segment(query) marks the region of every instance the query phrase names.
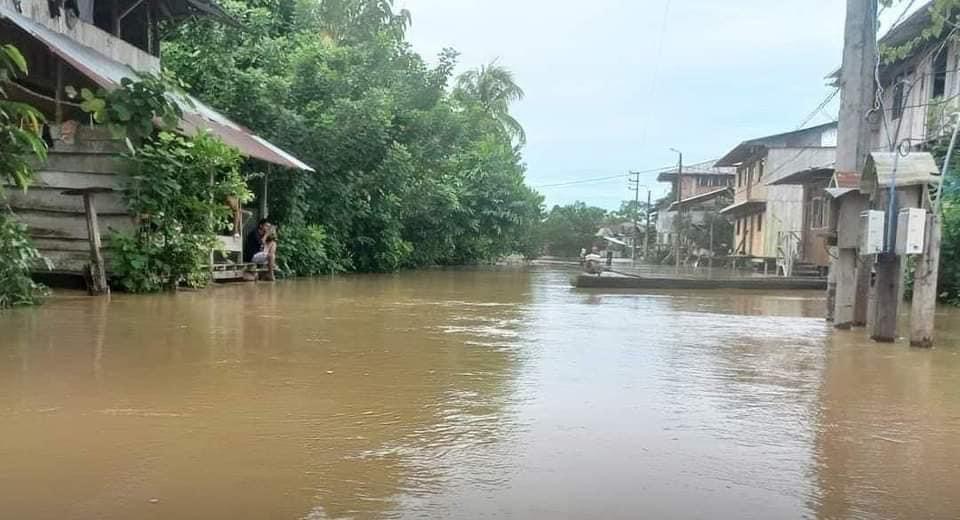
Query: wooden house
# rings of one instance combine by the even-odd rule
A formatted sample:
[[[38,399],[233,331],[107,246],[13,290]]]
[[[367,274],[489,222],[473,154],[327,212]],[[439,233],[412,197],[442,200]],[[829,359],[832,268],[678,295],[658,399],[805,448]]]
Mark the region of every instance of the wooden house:
[[[796,131],[748,140],[741,143],[719,160],[717,165],[736,168],[733,203],[722,210],[734,223],[734,254],[752,259],[765,264],[775,262],[783,264],[793,261],[800,246],[804,217],[804,192],[802,187],[776,183],[784,176],[802,170],[832,164],[834,160],[837,134],[837,123],[830,123]]]
[[[13,44],[26,56],[30,69],[29,74],[4,87],[11,98],[31,104],[41,110],[47,118],[53,143],[46,163],[39,165],[34,184],[26,193],[8,190],[6,203],[26,225],[39,250],[52,261],[57,272],[71,275],[84,274],[90,261],[93,235],[88,228],[84,200],[95,198],[96,215],[100,229],[124,230],[133,227],[133,220],[119,193],[124,165],[121,146],[105,129],[91,127],[90,119],[66,93],[67,88],[116,88],[124,78],[137,79],[139,73],[156,73],[160,71],[158,23],[162,20],[171,25],[191,16],[209,16],[231,25],[237,24],[212,0],[80,0],[73,2],[30,0],[0,0],[0,44]],[[287,168],[311,171],[309,166],[185,93],[169,93],[184,109],[179,128],[185,135],[207,130],[239,150],[244,156]],[[224,250],[238,251],[243,245],[231,235],[222,238]]]
[[[678,167],[660,172],[657,178],[659,182],[670,183],[673,199],[665,201],[662,207],[657,210],[656,228],[657,238],[656,244],[660,249],[672,246],[675,232],[674,221],[678,211],[681,207],[694,224],[701,224],[707,220],[707,214],[718,212],[715,202],[723,198],[733,183],[736,169],[717,166],[715,160],[683,166],[682,174],[678,174]]]

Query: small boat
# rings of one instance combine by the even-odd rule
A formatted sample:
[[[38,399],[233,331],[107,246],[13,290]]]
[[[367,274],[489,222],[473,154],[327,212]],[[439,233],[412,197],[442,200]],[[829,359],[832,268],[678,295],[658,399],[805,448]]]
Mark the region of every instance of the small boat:
[[[573,277],[571,282],[574,287],[588,289],[730,289],[753,290],[825,290],[827,286],[827,279],[819,277],[779,277],[771,276],[712,278],[686,277],[681,276],[671,277],[649,277],[616,273],[589,274],[583,273]]]

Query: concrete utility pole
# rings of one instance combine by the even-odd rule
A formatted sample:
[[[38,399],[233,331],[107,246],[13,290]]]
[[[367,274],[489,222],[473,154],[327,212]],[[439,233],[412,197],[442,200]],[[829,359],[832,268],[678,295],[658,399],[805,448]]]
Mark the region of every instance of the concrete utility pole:
[[[870,148],[870,135],[866,114],[873,108],[874,94],[874,80],[877,52],[876,38],[877,0],[847,0],[844,47],[841,74],[841,102],[838,130],[838,144],[836,154],[836,171],[838,175],[854,173],[861,176]],[[836,285],[833,314],[835,328],[849,328],[854,324],[857,289],[857,238],[860,214],[864,204],[862,196],[851,192],[835,204],[838,213],[837,234],[838,242],[837,257],[832,260],[830,269]]]
[[[647,204],[645,212],[646,214],[646,222],[644,236],[644,261],[649,263],[649,235],[650,231],[651,205],[651,190],[648,189],[647,194]]]
[[[926,222],[923,254],[917,258],[916,264],[911,312],[911,327],[910,338],[911,346],[929,348],[933,346],[936,303],[938,295],[938,282],[942,225],[942,217],[941,210],[943,182],[946,178],[955,148],[957,137],[960,130],[960,114],[955,114],[956,121],[942,168],[940,185]]]
[[[676,189],[677,195],[677,214],[674,219],[674,244],[675,266],[678,271],[681,265],[680,250],[681,228],[681,223],[683,212],[681,205],[682,201],[682,185],[683,163],[683,155],[681,151],[671,148],[670,150],[678,154],[678,164]]]
[[[632,260],[635,264],[637,257],[638,234],[639,212],[639,201],[640,179],[640,172],[631,171],[630,187],[634,190],[634,195],[633,226],[633,241],[631,249],[632,251]]]

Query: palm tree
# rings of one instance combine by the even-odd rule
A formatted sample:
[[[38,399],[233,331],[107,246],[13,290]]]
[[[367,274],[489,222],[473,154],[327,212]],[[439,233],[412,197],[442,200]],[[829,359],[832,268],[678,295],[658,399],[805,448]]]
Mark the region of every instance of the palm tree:
[[[388,31],[398,39],[402,39],[412,20],[408,9],[394,10],[394,0],[322,0],[312,6],[312,16],[317,18],[321,34],[340,43],[351,37],[360,40],[368,39],[380,31]]]
[[[472,100],[478,103],[497,120],[508,134],[517,139],[518,143],[522,145],[526,143],[526,135],[521,125],[509,112],[511,103],[524,99],[524,91],[516,84],[513,72],[498,64],[496,59],[489,64],[463,73],[458,78],[455,93],[458,97]]]

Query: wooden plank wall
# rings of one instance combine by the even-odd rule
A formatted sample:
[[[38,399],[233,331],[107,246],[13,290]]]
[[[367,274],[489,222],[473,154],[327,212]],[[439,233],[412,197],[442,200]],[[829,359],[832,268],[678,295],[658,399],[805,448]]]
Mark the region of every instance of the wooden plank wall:
[[[13,211],[17,219],[28,225],[30,235],[39,251],[53,262],[55,272],[81,274],[90,260],[88,236],[82,197],[65,195],[63,191],[70,189],[109,188],[116,192],[96,194],[96,200],[100,230],[106,246],[111,230],[126,231],[133,230],[134,222],[119,192],[122,183],[121,174],[124,167],[123,158],[116,153],[103,151],[97,147],[90,147],[99,151],[85,152],[77,145],[71,145],[70,152],[51,150],[46,163],[37,165],[38,169],[33,185],[25,191],[10,187],[5,188],[4,201]],[[109,267],[109,254],[106,261]]]

